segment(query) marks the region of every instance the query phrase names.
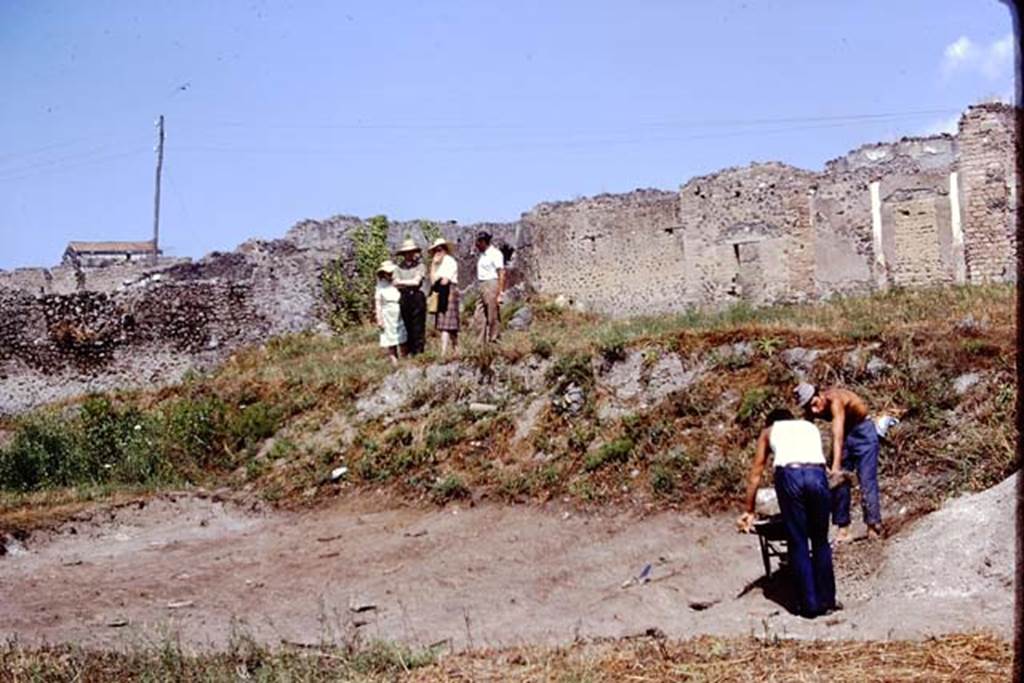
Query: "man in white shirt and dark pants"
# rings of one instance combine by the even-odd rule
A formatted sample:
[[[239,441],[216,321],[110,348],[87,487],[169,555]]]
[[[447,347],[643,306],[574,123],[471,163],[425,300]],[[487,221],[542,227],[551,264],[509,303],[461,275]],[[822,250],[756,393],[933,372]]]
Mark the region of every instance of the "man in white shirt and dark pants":
[[[477,275],[480,297],[478,301],[476,311],[484,317],[480,338],[481,342],[496,342],[500,335],[500,300],[505,287],[505,265],[503,253],[492,244],[492,237],[488,232],[482,231],[477,234],[476,247],[479,253],[477,264]]]
[[[800,615],[812,618],[838,609],[831,548],[828,539],[831,499],[820,433],[810,421],[795,419],[787,409],[775,409],[768,415],[765,426],[758,438],[755,457],[750,471],[746,495],[746,511],[737,522],[741,531],[750,531],[754,518],[756,493],[770,452],[773,459],[773,480],[787,536],[790,564],[797,583]]]

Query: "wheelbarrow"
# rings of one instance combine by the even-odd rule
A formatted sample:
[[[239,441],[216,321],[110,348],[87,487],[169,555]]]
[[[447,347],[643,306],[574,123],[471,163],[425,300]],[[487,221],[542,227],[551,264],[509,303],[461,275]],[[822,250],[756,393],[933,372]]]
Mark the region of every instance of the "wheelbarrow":
[[[787,562],[788,552],[788,542],[785,527],[780,513],[754,522],[753,528],[759,539],[760,550],[766,578],[770,578],[772,571],[772,558],[778,558],[780,566]]]

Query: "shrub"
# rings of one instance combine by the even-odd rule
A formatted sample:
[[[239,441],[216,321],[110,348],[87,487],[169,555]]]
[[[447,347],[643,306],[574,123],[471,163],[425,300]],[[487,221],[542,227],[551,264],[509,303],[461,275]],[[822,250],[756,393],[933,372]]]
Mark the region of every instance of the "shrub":
[[[462,356],[465,363],[483,375],[488,377],[493,371],[492,366],[498,358],[499,352],[495,344],[486,343],[470,345],[463,353]]]
[[[502,306],[499,313],[502,324],[506,325],[525,304],[521,301],[514,301]]]
[[[202,467],[214,465],[226,465],[225,458],[227,454],[224,441],[225,431],[225,406],[217,397],[200,395],[195,397],[184,397],[170,402],[164,409],[162,450],[173,460],[180,463],[194,463]]]
[[[80,480],[89,471],[82,468],[72,435],[61,420],[51,415],[36,415],[17,424],[14,438],[7,448],[0,451],[0,484],[6,489],[25,492],[48,487],[67,486]]]
[[[715,406],[716,399],[706,384],[700,383],[685,389],[676,390],[670,394],[669,400],[673,413],[679,417],[703,417],[712,412]]]
[[[584,422],[573,428],[568,437],[568,447],[572,450],[580,453],[584,452],[597,435],[594,429],[590,424]]]
[[[623,332],[617,328],[612,328],[602,334],[598,340],[597,346],[598,350],[607,363],[613,363],[621,361],[626,358],[626,351],[627,339]]]
[[[692,479],[695,468],[694,462],[685,452],[674,450],[666,454],[658,457],[652,465],[650,474],[652,491],[656,495],[666,497],[675,493],[678,488],[680,479],[687,480]]]
[[[656,495],[663,496],[670,496],[676,490],[675,473],[663,464],[655,464],[651,469],[651,486],[652,490]]]
[[[282,412],[280,408],[263,402],[257,402],[252,404],[241,406],[238,410],[231,413],[226,426],[232,442],[232,447],[237,450],[249,450],[271,436],[277,431],[282,420]]]
[[[428,245],[437,239],[443,237],[442,232],[436,224],[428,220],[421,220],[419,222],[419,226],[423,236]]]
[[[461,300],[461,314],[465,320],[472,317],[480,300],[480,294],[479,290],[474,288],[474,289],[468,292]]]
[[[18,491],[31,491],[47,488],[100,484],[112,481],[127,484],[141,484],[174,479],[174,470],[159,448],[155,436],[159,428],[154,420],[134,408],[119,409],[106,397],[94,396],[87,399],[76,414],[65,417],[50,413],[38,413],[22,419],[16,426],[14,438],[8,447],[0,451],[0,488]]]
[[[590,388],[594,382],[594,376],[590,356],[584,353],[576,352],[560,357],[553,366],[548,370],[546,379],[553,385],[557,393],[563,391],[571,384],[575,384],[585,389]]]
[[[409,446],[413,443],[414,436],[411,430],[407,427],[403,425],[397,425],[384,435],[384,441],[388,446],[393,447]]]
[[[435,483],[431,490],[431,498],[437,503],[442,504],[452,500],[464,498],[469,495],[469,490],[458,475],[453,474],[449,474]]]
[[[589,472],[600,468],[610,462],[623,462],[627,461],[633,450],[635,444],[631,439],[623,437],[615,440],[601,446],[598,450],[587,457],[585,464],[585,470]]]
[[[458,443],[462,440],[463,436],[462,430],[458,424],[448,421],[436,425],[431,428],[426,437],[426,444],[429,449],[434,450],[449,447]]]
[[[420,650],[415,650],[404,645],[383,641],[374,641],[364,649],[359,650],[350,655],[350,667],[352,671],[363,675],[378,674],[387,674],[396,678],[413,669],[428,666],[438,660],[436,652],[428,649]]]
[[[382,261],[390,257],[387,241],[389,223],[385,216],[375,216],[351,231],[354,262],[353,273],[346,269],[344,260],[337,259],[327,264],[321,272],[321,295],[326,308],[326,316],[329,324],[337,333],[371,319],[373,312],[373,296],[376,283],[376,271]]]
[[[750,424],[763,415],[773,397],[771,390],[763,386],[748,390],[742,397],[737,412],[737,421],[744,424]]]

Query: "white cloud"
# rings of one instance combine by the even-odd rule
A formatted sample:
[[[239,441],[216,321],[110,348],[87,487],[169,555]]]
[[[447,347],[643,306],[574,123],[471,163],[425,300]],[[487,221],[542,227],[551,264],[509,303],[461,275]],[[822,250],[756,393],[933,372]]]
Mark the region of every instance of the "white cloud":
[[[945,48],[941,69],[943,74],[947,78],[959,73],[979,75],[989,81],[995,81],[1012,76],[1014,66],[1015,42],[1012,33],[1007,35],[986,45],[976,43],[966,36],[961,36]]]
[[[976,61],[978,49],[970,39],[966,36],[962,36],[946,47],[944,54],[943,69],[946,74],[950,73],[958,69],[962,66]]]

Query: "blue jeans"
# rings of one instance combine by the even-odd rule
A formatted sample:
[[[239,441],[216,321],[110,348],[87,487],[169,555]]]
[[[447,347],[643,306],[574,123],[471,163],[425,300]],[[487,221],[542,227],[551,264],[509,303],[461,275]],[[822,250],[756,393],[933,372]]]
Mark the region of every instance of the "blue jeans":
[[[865,419],[845,435],[841,465],[844,470],[857,472],[859,482],[864,521],[868,525],[877,527],[881,522],[878,476],[879,439],[874,423],[869,419]],[[845,483],[833,489],[832,517],[833,523],[840,527],[850,526],[851,520],[851,484]]]
[[[801,614],[808,617],[817,616],[834,607],[836,591],[831,548],[828,540],[830,495],[825,468],[820,466],[780,467],[774,469],[774,484],[787,534],[790,567],[796,576]]]

